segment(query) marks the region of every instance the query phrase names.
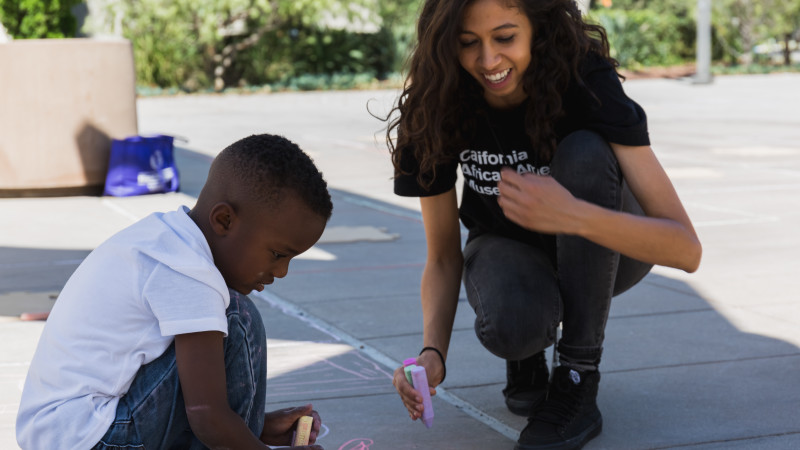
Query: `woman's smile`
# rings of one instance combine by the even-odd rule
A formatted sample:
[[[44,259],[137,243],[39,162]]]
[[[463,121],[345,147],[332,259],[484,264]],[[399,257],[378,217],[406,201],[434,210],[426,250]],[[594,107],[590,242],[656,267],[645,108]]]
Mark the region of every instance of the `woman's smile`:
[[[491,74],[484,74],[484,78],[491,84],[496,85],[501,83],[507,79],[507,77],[512,70],[510,68],[502,71]]]

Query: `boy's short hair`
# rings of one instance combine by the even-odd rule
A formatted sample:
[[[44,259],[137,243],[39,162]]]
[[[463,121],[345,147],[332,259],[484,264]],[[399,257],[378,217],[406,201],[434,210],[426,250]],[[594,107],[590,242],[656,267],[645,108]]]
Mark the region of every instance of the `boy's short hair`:
[[[216,158],[212,165],[210,176],[215,175],[215,182],[234,183],[233,189],[239,191],[251,201],[267,204],[276,204],[287,191],[294,192],[313,212],[328,220],[332,213],[332,203],[326,182],[310,157],[301,150],[296,144],[281,136],[266,134],[260,134],[243,138],[224,149]]]

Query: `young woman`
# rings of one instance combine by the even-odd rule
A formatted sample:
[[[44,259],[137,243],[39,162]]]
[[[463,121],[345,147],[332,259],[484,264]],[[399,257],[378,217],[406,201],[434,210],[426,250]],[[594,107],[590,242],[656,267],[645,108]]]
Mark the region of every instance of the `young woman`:
[[[410,62],[410,72],[387,134],[396,173],[395,193],[420,197],[428,248],[421,289],[424,324],[423,350],[416,361],[426,368],[432,389],[442,382],[461,280],[476,314],[475,331],[480,341],[492,353],[507,360],[506,404],[512,412],[530,417],[518,440],[517,449],[579,448],[602,431],[602,418],[596,404],[604,330],[612,297],[636,284],[656,263],[693,272],[699,265],[702,246],[672,185],[650,147],[645,112],[624,93],[603,28],[586,23],[573,0],[425,0],[418,24],[418,43]],[[421,398],[397,368],[393,382],[413,420],[421,417]],[[550,380],[543,350],[557,343],[560,361]],[[464,177],[463,198],[459,209],[455,187],[459,165]],[[470,232],[462,253],[459,218]],[[564,328],[561,339],[555,343],[558,323]]]

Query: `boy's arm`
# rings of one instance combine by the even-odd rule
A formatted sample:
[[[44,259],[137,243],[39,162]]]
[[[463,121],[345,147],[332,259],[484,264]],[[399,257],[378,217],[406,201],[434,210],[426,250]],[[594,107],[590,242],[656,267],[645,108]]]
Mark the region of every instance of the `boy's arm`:
[[[242,418],[235,413],[228,405],[224,359],[223,333],[215,331],[204,332],[175,335],[175,344],[177,367],[185,404],[186,411],[191,429],[200,441],[209,448],[264,449],[269,448],[252,433]]]

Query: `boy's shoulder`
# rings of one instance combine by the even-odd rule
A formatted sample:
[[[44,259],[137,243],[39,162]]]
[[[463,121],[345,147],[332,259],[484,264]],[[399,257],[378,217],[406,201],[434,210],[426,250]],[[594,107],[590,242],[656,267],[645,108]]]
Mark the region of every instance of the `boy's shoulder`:
[[[212,254],[203,234],[184,209],[176,211],[152,214],[116,233],[91,252],[72,275],[62,291],[62,297],[85,297],[88,292],[94,295],[111,296],[123,303],[137,304],[142,299],[163,299],[168,302],[165,298],[184,293],[191,293],[190,297],[204,296],[221,299],[227,304],[229,297],[228,288],[222,275],[215,265]]]
[[[211,253],[204,236],[195,223],[189,217],[186,211],[183,207],[177,211],[153,213],[120,231],[107,240],[104,245],[127,247],[138,252],[142,252],[158,260],[168,261],[182,258],[195,253]]]
[[[175,211],[153,213],[120,231],[101,244],[87,260],[93,257],[98,259],[101,265],[107,260],[108,264],[117,264],[135,265],[131,270],[136,271],[138,267],[142,267],[140,261],[144,258],[155,264],[165,266],[171,270],[202,282],[213,280],[214,288],[220,282],[212,277],[217,270],[207,241],[201,230],[188,215],[188,208],[183,206]],[[226,288],[223,282],[219,289]]]

